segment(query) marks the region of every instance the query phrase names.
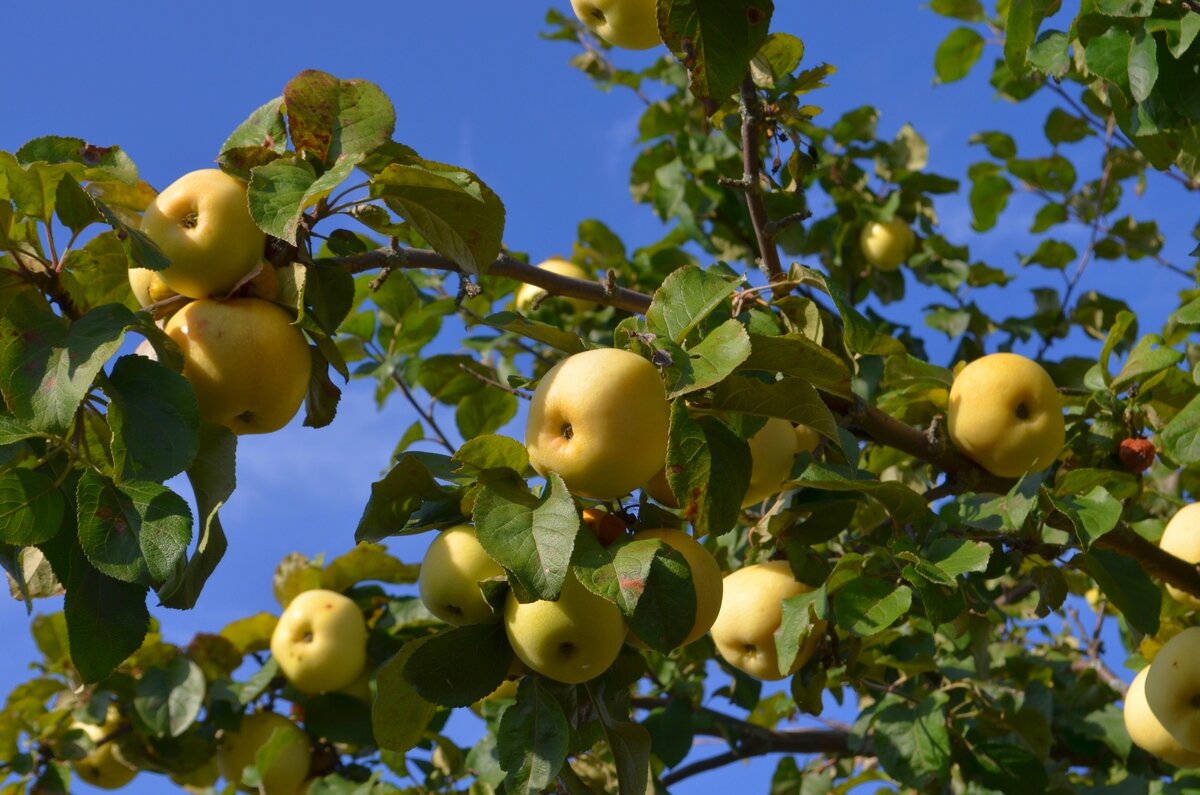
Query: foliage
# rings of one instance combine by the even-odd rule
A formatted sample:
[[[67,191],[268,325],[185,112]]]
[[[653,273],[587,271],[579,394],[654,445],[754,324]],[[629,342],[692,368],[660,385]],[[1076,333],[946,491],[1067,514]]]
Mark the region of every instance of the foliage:
[[[1128,214],[1126,197],[1169,181],[1200,190],[1200,12],[1192,2],[1085,0],[1072,20],[1050,0],[933,0],[932,11],[961,21],[932,58],[940,81],[963,79],[999,38],[990,84],[1016,103],[1051,94],[1044,149],[1026,153],[1001,129],[975,134],[982,155],[962,181],[928,171],[929,145],[912,126],[882,141],[869,105],[824,124],[813,99],[837,80],[833,65],[805,63],[802,40],[770,28],[771,2],[659,0],[659,29],[670,52],[640,72],[621,70],[575,20],[550,12],[547,37],[585,45],[571,62],[602,88],[627,87],[645,99],[631,194],[670,226],[663,240],[633,251],[600,220],[582,221],[572,258],[605,284],[541,273],[502,245],[506,207],[476,173],[423,157],[394,138],[396,111],[374,84],[305,71],[231,133],[218,153],[222,169],[247,180],[250,214],[268,234],[283,306],[295,314],[315,357],[305,423],[318,428],[335,420],[339,377],[373,380],[379,406],[399,396],[421,417],[398,441],[393,465],[371,488],[352,550],[326,564],[292,556],[275,573],[279,602],[317,586],[347,593],[369,619],[374,698],[369,705],[341,692],[310,697],[289,687],[265,651],[274,619],[255,615],[181,648],[162,642],[145,600],[187,610],[226,550],[219,509],[235,490],[235,437],[201,421],[176,347],[127,289],[128,268],[162,269],[166,258],[137,227],[153,192],[123,149],[47,135],[0,159],[0,561],[25,603],[65,591],[64,611],[31,620],[42,661],[0,711],[0,767],[8,793],[63,791],[73,757],[71,720],[100,723],[111,700],[132,723],[113,743],[141,770],[179,775],[198,770],[247,709],[290,701],[317,750],[313,793],[398,792],[383,776],[416,778],[425,792],[647,791],[702,771],[680,764],[696,735],[728,740],[733,758],[783,751],[772,791],[842,792],[872,779],[911,792],[1190,793],[1200,785],[1132,745],[1120,721],[1121,682],[1100,659],[1098,634],[1080,630],[1070,596],[1089,593],[1101,617],[1114,616],[1135,665],[1190,621],[1188,609],[1162,595],[1164,582],[1200,596],[1200,573],[1154,546],[1170,513],[1196,493],[1200,443],[1196,293],[1186,288],[1170,318],[1135,318],[1121,298],[1083,290],[1088,264],[1103,258],[1172,270],[1193,288],[1197,265],[1168,262],[1157,223]],[[580,520],[581,500],[555,475],[538,478],[521,443],[499,434],[538,379],[564,355],[599,346],[625,347],[656,363],[672,401],[667,477],[678,511],[637,496],[620,501],[635,529],[692,526],[726,571],[781,556],[813,591],[788,601],[775,643],[786,661],[822,620],[819,650],[774,696],[716,658],[710,639],[671,651],[690,628],[686,564],[663,543],[624,540],[604,549]],[[489,735],[465,750],[441,733],[451,709],[479,702],[511,675],[512,653],[498,625],[446,628],[405,591],[417,572],[374,542],[470,522],[506,579],[483,584],[488,600],[556,598],[571,566],[585,587],[617,605],[651,648],[627,647],[603,676],[575,687],[526,673],[512,698],[482,704]],[[994,477],[957,453],[942,431],[953,370],[930,362],[916,328],[885,315],[911,280],[940,292],[924,322],[956,343],[952,364],[1025,344],[1054,376],[1067,411],[1067,445],[1054,468],[1014,482]],[[977,232],[997,229],[1016,190],[1042,200],[1017,272],[973,259],[968,247],[939,233],[935,204],[965,197]],[[809,426],[823,437],[819,450],[800,456],[780,496],[743,509],[751,465],[747,442],[769,417]],[[857,246],[862,224],[898,217],[916,227],[921,243],[901,272],[872,269]],[[968,294],[980,289],[1016,290],[1026,267],[1062,271],[1063,288],[1036,287],[1034,313],[993,319]],[[821,714],[824,694],[860,704],[853,727],[788,730],[789,718]],[[1049,358],[1053,346],[1077,329],[1092,340],[1095,357]],[[511,311],[510,296],[523,280],[552,293],[523,314]],[[746,720],[702,704],[711,683]],[[446,353],[434,342],[444,329],[463,333],[459,352]],[[156,357],[123,353],[129,332],[145,339]],[[1059,236],[1071,224],[1090,231],[1082,252]],[[164,483],[185,473],[193,503]],[[577,312],[561,296],[593,300],[595,311]]]

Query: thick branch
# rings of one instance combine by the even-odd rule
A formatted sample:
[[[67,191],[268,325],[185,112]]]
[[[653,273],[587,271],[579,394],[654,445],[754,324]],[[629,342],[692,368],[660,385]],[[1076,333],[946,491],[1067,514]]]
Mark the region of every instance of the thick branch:
[[[777,298],[787,294],[788,288],[780,283],[786,279],[772,232],[772,226],[763,201],[761,182],[761,166],[759,157],[758,127],[762,119],[762,107],[752,77],[748,73],[742,84],[739,95],[742,115],[742,151],[744,172],[742,183],[738,186],[744,191],[751,221],[754,229],[762,262]]]
[[[502,253],[487,269],[487,274],[514,279],[540,287],[554,295],[593,301],[598,304],[609,305],[632,313],[643,314],[650,308],[651,296],[619,286],[608,287],[605,283],[577,279],[557,274],[520,261]],[[417,249],[399,249],[387,247],[362,254],[338,258],[334,260],[354,274],[377,269],[426,269],[462,273],[462,269],[451,260],[431,250]]]

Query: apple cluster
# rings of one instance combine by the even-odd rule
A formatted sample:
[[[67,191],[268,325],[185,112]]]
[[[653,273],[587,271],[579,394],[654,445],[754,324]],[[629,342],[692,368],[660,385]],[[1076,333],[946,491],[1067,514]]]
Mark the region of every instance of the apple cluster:
[[[312,362],[307,341],[295,322],[294,314],[274,303],[278,292],[278,278],[273,266],[263,258],[267,238],[249,214],[246,182],[214,168],[186,173],[158,195],[143,213],[141,229],[170,261],[160,272],[138,267],[128,271],[131,288],[140,305],[165,318],[165,331],[181,349],[184,360],[183,374],[195,390],[201,419],[226,426],[236,434],[269,433],[284,427],[295,415],[307,394]]]

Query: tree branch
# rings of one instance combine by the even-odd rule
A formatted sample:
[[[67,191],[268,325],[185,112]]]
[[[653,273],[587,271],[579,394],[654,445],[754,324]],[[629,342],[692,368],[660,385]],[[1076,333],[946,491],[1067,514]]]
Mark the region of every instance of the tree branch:
[[[780,282],[786,281],[774,237],[779,231],[772,227],[763,199],[761,181],[761,166],[759,158],[758,126],[762,120],[762,106],[752,78],[748,72],[740,88],[739,99],[742,118],[742,151],[744,175],[738,186],[745,194],[748,210],[757,241],[761,259],[770,283],[774,286],[774,295],[778,298],[787,294],[788,288]]]

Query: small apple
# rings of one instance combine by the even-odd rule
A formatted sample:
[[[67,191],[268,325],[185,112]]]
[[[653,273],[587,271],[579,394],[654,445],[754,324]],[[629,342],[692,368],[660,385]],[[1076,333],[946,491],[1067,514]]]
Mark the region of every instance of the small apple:
[[[822,439],[821,435],[816,431],[810,427],[805,425],[798,425],[794,428],[797,441],[797,454],[804,453],[812,453],[817,449]]]
[[[1010,353],[996,353],[984,356],[965,366],[954,379],[949,395],[948,432],[953,442],[963,453],[994,475],[1010,478],[1045,469],[1053,464],[1062,450],[1065,440],[1065,426],[1061,402],[1051,377],[1038,363],[1021,355]]]
[[[288,604],[274,630],[271,639],[271,652],[284,675],[294,687],[306,693],[314,694],[340,690],[350,685],[360,676],[366,665],[366,646],[368,633],[363,615],[354,601],[337,592],[321,589],[301,592]]]
[[[604,500],[619,498],[648,481],[662,466],[666,456],[669,412],[664,385],[655,367],[647,359],[622,349],[594,349],[569,356],[546,373],[534,393],[527,418],[526,443],[531,465],[541,474],[557,472],[574,495]]]
[[[585,508],[582,512],[582,519],[584,523],[602,545],[606,547],[625,535],[628,526],[626,521],[615,514],[596,508]]]
[[[502,567],[490,558],[478,540],[474,528],[469,525],[458,525],[441,532],[430,545],[421,564],[418,582],[420,598],[429,611],[444,621],[455,626],[494,622],[500,620],[500,616],[493,612],[480,590],[479,582],[504,575]]]
[[[160,248],[170,261],[170,266],[159,273],[166,286],[179,293],[195,299],[227,295],[257,264],[264,255],[265,235],[252,218],[249,211],[246,182],[216,169],[205,169],[187,173],[158,194],[143,213],[141,229]]]
[[[748,441],[752,459],[752,468],[749,486],[741,507],[749,507],[778,492],[790,475],[793,463],[798,450],[797,434],[789,422],[778,418],[770,418]]]
[[[83,758],[72,762],[73,769],[80,779],[99,789],[120,789],[133,780],[138,771],[122,759],[114,742],[110,740],[96,747]],[[104,723],[100,725],[76,722],[70,728],[82,730],[95,743],[107,738],[122,727],[123,723],[115,707],[110,707]]]
[[[240,298],[226,301],[198,300],[186,304],[167,322],[166,333],[180,346],[185,362],[183,373],[195,391],[202,419],[224,424],[237,434],[268,433],[284,427],[298,411],[307,393],[312,364],[309,348],[303,334],[286,311],[274,304],[254,298]]]
[[[860,234],[860,246],[865,259],[876,269],[889,271],[894,270],[907,260],[915,245],[915,237],[909,226],[903,219],[896,217],[889,221],[879,222],[868,222],[863,228]]]
[[[144,308],[173,297],[179,294],[165,285],[156,271],[143,268],[129,268],[128,275],[131,289],[139,305]]]
[[[540,263],[537,267],[556,274],[586,280],[591,279],[586,271],[574,263],[559,259],[551,259]],[[546,290],[536,285],[525,283],[517,290],[515,298],[515,306],[520,312],[525,313],[529,311],[539,296],[545,294]],[[575,307],[576,311],[582,311],[592,308],[595,304],[584,299],[563,297],[563,299]]]
[[[627,629],[624,618],[615,604],[590,592],[569,572],[557,601],[537,601],[522,605],[511,592],[505,607],[505,628],[510,644],[518,658],[532,670],[553,680],[569,684],[578,684],[597,677],[610,667],[616,659],[626,639]]]
[[[662,43],[658,30],[656,0],[571,0],[573,9],[579,19],[591,29],[600,38],[617,47],[635,50],[649,49]]]
[[[295,795],[301,791],[309,772],[311,761],[310,741],[306,733],[290,719],[273,712],[257,712],[243,717],[239,728],[236,732],[225,731],[218,741],[218,765],[222,778],[231,783],[241,785],[244,768],[255,766],[257,751],[268,743],[276,732],[283,732],[289,739],[266,771],[260,771],[262,787],[257,790],[244,789],[264,795]]]
[[[1188,627],[1165,643],[1154,658],[1144,683],[1146,703],[1163,728],[1186,750],[1200,753],[1200,667],[1195,664],[1200,657],[1200,627]]]
[[[679,504],[670,487],[666,474],[665,466],[641,488],[647,495],[661,504],[670,508],[678,508]]]
[[[712,638],[720,655],[730,664],[756,678],[770,681],[782,679],[794,673],[806,663],[819,645],[824,632],[825,622],[818,622],[809,636],[802,644],[793,666],[787,671],[780,671],[774,634],[782,624],[782,603],[785,599],[810,591],[810,587],[795,580],[787,561],[771,561],[744,567],[726,576],[724,580],[724,592],[719,614],[711,629]]]
[[[1178,510],[1169,521],[1164,530],[1159,543],[1162,550],[1188,563],[1200,563],[1200,503],[1192,503]],[[1167,591],[1176,601],[1200,610],[1200,598],[1167,583]]]
[[[691,570],[692,582],[696,597],[696,615],[693,628],[679,646],[688,645],[708,632],[717,618],[722,604],[723,588],[722,572],[713,555],[690,535],[677,529],[660,528],[639,531],[633,536],[634,540],[651,539],[660,539],[682,555]]]
[[[238,292],[247,297],[257,298],[268,301],[275,301],[279,294],[279,279],[276,269],[268,262],[264,260],[255,275],[244,286],[243,290]]]
[[[486,696],[472,704],[469,708],[477,715],[482,716],[483,703],[491,702],[508,701],[515,700],[520,680],[519,676],[516,678],[506,678],[496,689]]]
[[[1176,766],[1188,768],[1200,767],[1200,753],[1185,749],[1163,726],[1147,704],[1145,689],[1145,682],[1151,667],[1147,666],[1138,672],[1125,695],[1123,715],[1126,728],[1133,742],[1147,752]]]

